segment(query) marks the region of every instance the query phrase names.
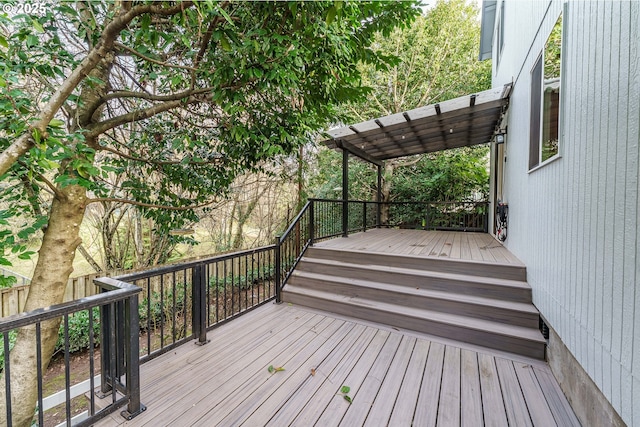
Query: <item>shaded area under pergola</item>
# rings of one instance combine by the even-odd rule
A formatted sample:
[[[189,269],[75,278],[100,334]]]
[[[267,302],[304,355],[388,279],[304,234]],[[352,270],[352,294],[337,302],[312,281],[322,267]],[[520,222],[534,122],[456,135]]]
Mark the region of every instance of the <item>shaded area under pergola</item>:
[[[378,169],[378,202],[381,198],[381,186],[382,168],[385,160],[422,154],[487,143],[491,141],[496,133],[500,132],[499,125],[508,105],[512,85],[508,84],[500,87],[403,112],[351,125],[329,130],[325,133],[330,137],[321,142],[331,149],[341,149],[343,153],[343,200],[346,205],[348,198],[348,158],[350,154],[376,165]],[[345,237],[348,219],[345,206],[343,214],[343,226]],[[378,224],[380,214],[378,208]]]

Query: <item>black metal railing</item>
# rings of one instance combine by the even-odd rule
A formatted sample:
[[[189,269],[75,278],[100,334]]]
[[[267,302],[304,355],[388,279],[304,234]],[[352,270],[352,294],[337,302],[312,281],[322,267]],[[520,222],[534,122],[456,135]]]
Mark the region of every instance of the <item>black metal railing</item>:
[[[409,228],[431,230],[466,231],[488,232],[488,202],[482,201],[480,202],[390,202],[381,204],[383,212],[387,211],[389,215],[383,215],[383,220],[381,226],[388,227]]]
[[[3,339],[3,370],[5,387],[6,425],[13,425],[13,408],[24,403],[18,402],[12,394],[12,386],[19,384],[12,377],[10,349],[18,330],[22,329],[21,339],[32,338],[33,357],[29,358],[37,378],[37,409],[33,421],[40,426],[44,425],[45,411],[61,401],[65,407],[59,410],[65,412],[67,423],[80,426],[90,425],[121,408],[127,406],[122,415],[130,419],[144,410],[139,393],[138,322],[138,298],[139,288],[114,279],[104,278],[94,282],[103,290],[100,294],[73,301],[4,318],[0,322],[0,333]],[[43,323],[60,321],[60,330],[63,337],[64,381],[64,390],[56,395],[47,397],[43,395],[45,387],[42,358],[42,335]],[[86,374],[87,381],[71,386],[70,322],[84,315],[88,317],[89,364]],[[84,392],[90,395],[87,412],[72,418],[71,404],[74,398],[85,399]],[[101,376],[96,375],[95,358],[95,346],[99,342],[101,354]],[[100,310],[100,332],[95,333],[93,310]],[[96,395],[102,398],[98,406]]]
[[[350,233],[364,231],[378,226],[377,217],[379,206],[378,202],[368,201],[347,201],[347,227],[346,232],[343,228],[342,221],[345,204],[343,200],[319,199],[309,199],[310,204],[310,208],[314,213],[314,232],[313,241],[320,241],[344,235]]]
[[[186,263],[165,266],[151,270],[122,276],[118,278],[141,288],[140,311],[141,339],[143,343],[141,350],[141,361],[144,362],[189,340],[197,339],[200,344],[206,343],[206,331],[212,328],[266,302],[274,299],[276,294],[275,277],[275,244],[259,248],[220,255]]]
[[[277,236],[275,240],[275,267],[276,301],[281,302],[281,291],[294,269],[300,259],[308,247],[312,244],[315,233],[315,226],[316,222],[315,218],[314,201],[310,200],[305,205],[300,212],[281,236]]]

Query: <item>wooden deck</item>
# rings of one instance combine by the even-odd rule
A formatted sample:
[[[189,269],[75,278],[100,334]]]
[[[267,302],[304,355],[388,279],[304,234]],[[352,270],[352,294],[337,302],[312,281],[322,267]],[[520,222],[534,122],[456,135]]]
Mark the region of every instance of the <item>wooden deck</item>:
[[[329,248],[408,255],[478,261],[490,263],[510,264],[522,266],[524,264],[510,252],[498,241],[487,233],[438,231],[433,231],[402,229],[373,229],[368,231],[353,234],[346,238],[339,238],[317,243],[316,246]]]
[[[492,352],[479,351],[456,343],[439,341],[417,334],[284,304],[277,305],[269,303],[208,333],[211,342],[204,346],[186,344],[141,366],[142,389],[141,397],[148,410],[127,423],[117,414],[97,424],[101,426],[125,425],[130,426],[327,426],[456,426],[460,425],[525,426],[571,426],[580,425],[547,366],[544,362]],[[339,391],[344,385],[350,387],[351,405]],[[285,369],[274,373],[267,371],[270,365]]]

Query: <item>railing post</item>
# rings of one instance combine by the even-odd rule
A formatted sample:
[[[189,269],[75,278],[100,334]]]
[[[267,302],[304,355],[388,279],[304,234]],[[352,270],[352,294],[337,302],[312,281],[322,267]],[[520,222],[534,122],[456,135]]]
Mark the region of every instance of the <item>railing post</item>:
[[[308,201],[310,202],[309,207],[309,243],[311,246],[314,244],[315,234],[315,217],[314,206],[315,204],[313,198]]]
[[[489,212],[489,204],[490,203],[486,202],[483,205],[483,224],[484,232],[487,233],[489,232],[489,226],[488,222]]]
[[[204,272],[203,264],[198,264],[192,268],[192,300],[193,308],[192,313],[194,334],[198,340],[195,344],[202,345],[207,343],[208,341],[206,337],[206,322],[207,318],[206,313],[207,302],[206,293],[206,279]]]
[[[349,213],[348,194],[348,156],[349,154],[347,150],[343,149],[343,164],[342,177],[343,183],[342,194],[343,200],[342,223],[342,237],[348,237],[348,217]]]
[[[281,303],[281,287],[280,289],[281,283],[281,237],[276,235],[275,242],[275,252],[274,256],[275,260],[275,271],[276,303]]]
[[[113,374],[111,371],[111,362],[113,355],[113,349],[111,345],[111,325],[110,306],[109,304],[100,306],[100,326],[101,330],[100,334],[101,368],[101,379],[100,392],[95,394],[100,398],[104,398],[111,388]]]
[[[381,223],[381,213],[382,191],[382,166],[378,164],[377,171],[377,198],[376,221],[376,228],[381,228],[382,224]]]
[[[139,323],[138,300],[138,295],[136,294],[124,301],[124,328],[125,336],[128,338],[125,343],[126,373],[126,391],[129,398],[129,402],[126,410],[121,412],[122,417],[130,420],[147,409],[140,401],[140,380],[139,357]]]
[[[115,348],[116,360],[116,371],[113,376],[118,378],[125,374],[126,362],[126,345],[125,341],[127,336],[125,329],[126,326],[125,309],[123,301],[117,301],[115,304],[115,332],[116,344]]]
[[[366,233],[366,223],[367,225],[366,217],[366,213],[367,201],[363,202],[363,224],[362,222],[363,227],[362,229],[364,233],[365,231]]]
[[[431,229],[430,228],[430,204],[428,203],[426,203],[426,209],[425,226],[425,230]]]

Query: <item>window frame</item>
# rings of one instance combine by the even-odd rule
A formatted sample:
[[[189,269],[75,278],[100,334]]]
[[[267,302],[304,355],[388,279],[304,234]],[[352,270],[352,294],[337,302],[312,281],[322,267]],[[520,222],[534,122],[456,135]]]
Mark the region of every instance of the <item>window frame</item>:
[[[551,32],[547,36],[543,47],[541,51],[538,55],[530,71],[531,82],[530,87],[530,133],[528,170],[532,172],[562,157],[563,112],[564,84],[564,70],[566,38],[565,35],[567,31],[566,16],[566,3],[565,6],[560,14],[556,17],[552,31],[560,17],[562,17],[561,30],[562,34],[561,47],[559,87],[557,122],[558,120],[558,148],[556,153],[546,159],[542,160],[543,144],[543,137],[545,98],[544,65],[544,56],[547,43]]]

